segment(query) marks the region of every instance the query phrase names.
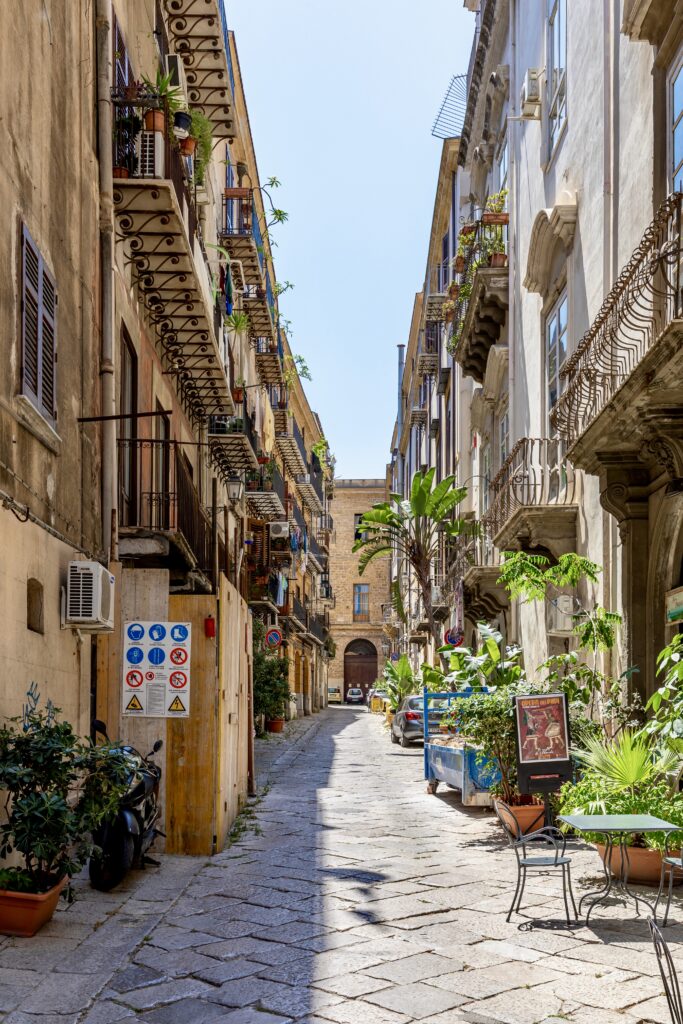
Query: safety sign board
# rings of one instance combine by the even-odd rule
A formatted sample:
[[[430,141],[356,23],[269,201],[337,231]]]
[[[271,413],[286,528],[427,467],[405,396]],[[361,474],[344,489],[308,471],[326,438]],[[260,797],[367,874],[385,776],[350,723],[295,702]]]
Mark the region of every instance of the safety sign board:
[[[189,717],[191,673],[191,623],[148,621],[124,622],[123,633],[122,709],[124,715],[143,717]]]

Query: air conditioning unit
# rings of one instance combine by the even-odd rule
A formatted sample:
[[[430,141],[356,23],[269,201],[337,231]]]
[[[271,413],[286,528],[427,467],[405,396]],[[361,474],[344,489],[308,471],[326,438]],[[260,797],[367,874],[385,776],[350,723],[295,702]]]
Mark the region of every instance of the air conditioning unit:
[[[539,119],[541,114],[541,92],[540,71],[537,69],[528,69],[525,74],[521,90],[520,99],[520,108],[522,118],[529,119]]]
[[[166,55],[166,70],[171,76],[170,85],[174,88],[178,89],[180,94],[178,98],[183,106],[188,107],[188,90],[185,71],[185,65],[181,55],[174,53],[170,53]]]
[[[575,625],[574,610],[575,606],[574,597],[570,594],[560,594],[547,604],[547,634],[567,636],[573,635]]]
[[[115,577],[103,566],[98,561],[71,561],[68,568],[65,625],[77,628],[85,632],[111,632],[114,628],[114,605]]]
[[[278,521],[269,523],[270,535],[271,540],[277,539],[288,538],[290,530],[289,523],[288,521],[280,522]]]
[[[147,178],[163,178],[165,169],[165,139],[161,132],[148,131],[142,130],[136,140],[136,153],[138,161],[136,176]]]

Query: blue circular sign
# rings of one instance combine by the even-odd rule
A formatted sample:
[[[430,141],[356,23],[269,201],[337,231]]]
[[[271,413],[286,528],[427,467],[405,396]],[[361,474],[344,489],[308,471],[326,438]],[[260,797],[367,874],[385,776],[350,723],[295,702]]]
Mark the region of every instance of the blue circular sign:
[[[140,641],[143,637],[145,631],[143,626],[139,623],[131,623],[127,629],[127,635],[130,640],[136,642]]]
[[[144,653],[142,649],[138,647],[132,647],[128,649],[126,656],[128,662],[135,665],[141,663],[144,657]]]
[[[161,643],[166,637],[166,629],[161,623],[155,623],[150,627],[149,632],[150,638],[157,643]]]
[[[176,624],[171,627],[170,633],[172,640],[177,643],[181,643],[187,640],[188,636],[188,628],[182,624]]]
[[[148,658],[151,664],[159,666],[165,661],[166,654],[163,648],[157,647],[149,649]]]

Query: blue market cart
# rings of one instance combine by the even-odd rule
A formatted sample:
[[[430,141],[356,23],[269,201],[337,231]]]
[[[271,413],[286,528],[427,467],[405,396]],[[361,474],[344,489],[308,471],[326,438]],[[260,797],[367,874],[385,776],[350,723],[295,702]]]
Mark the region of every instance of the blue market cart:
[[[500,772],[497,765],[490,760],[482,757],[478,749],[465,742],[459,747],[447,746],[434,742],[434,714],[430,723],[429,700],[446,700],[448,707],[457,698],[470,698],[475,691],[437,693],[423,689],[424,769],[428,792],[435,795],[441,782],[461,792],[463,806],[492,806],[490,787],[500,780]]]

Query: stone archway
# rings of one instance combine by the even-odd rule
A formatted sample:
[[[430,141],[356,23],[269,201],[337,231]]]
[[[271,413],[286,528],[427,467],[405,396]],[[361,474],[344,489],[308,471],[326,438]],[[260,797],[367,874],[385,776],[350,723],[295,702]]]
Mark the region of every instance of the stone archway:
[[[349,687],[360,687],[366,696],[370,688],[377,678],[378,672],[378,658],[377,649],[371,641],[359,638],[350,642],[345,649],[344,656],[344,701]]]

